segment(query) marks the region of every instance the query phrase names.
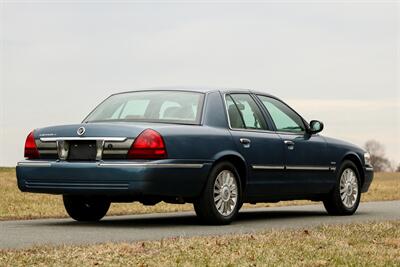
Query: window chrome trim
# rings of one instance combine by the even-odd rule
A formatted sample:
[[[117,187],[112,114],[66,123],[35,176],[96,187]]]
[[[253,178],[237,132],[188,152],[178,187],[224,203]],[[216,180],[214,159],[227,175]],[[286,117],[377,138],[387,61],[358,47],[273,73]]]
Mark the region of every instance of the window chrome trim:
[[[291,110],[298,116],[300,117],[303,123],[305,128],[304,131],[299,132],[287,131],[279,131],[276,127],[275,123],[272,118],[268,110],[263,103],[263,107],[265,111],[266,111],[270,118],[275,128],[275,132],[285,134],[290,134],[292,133],[297,135],[301,135],[303,136],[308,133],[309,126],[307,121],[294,109],[292,107],[282,100],[274,96],[270,95],[266,95],[262,93],[259,93],[255,92],[254,94],[261,103],[262,103],[262,99],[261,101],[260,96],[262,97],[271,98],[279,102],[280,102],[286,106]]]
[[[223,93],[223,101],[225,112],[227,118],[228,126],[229,130],[236,131],[242,131],[247,132],[245,131],[251,132],[270,133],[276,133],[276,131],[264,129],[260,129],[242,128],[235,128],[231,127],[231,124],[229,116],[228,108],[226,102],[226,96],[231,94],[233,93]],[[251,93],[247,92],[248,93],[235,93],[238,94],[247,94],[251,96]],[[268,126],[267,120],[266,120],[263,115],[263,118],[265,122],[267,125]],[[259,106],[260,111],[262,112],[261,108]],[[257,102],[255,101],[257,105],[258,106]],[[235,94],[234,92],[233,94]]]
[[[296,135],[302,137],[308,132],[303,131],[301,132],[293,132],[287,131],[289,132],[283,131],[276,131],[277,134],[281,134],[292,135]]]
[[[41,140],[39,141],[46,142],[66,141],[90,140],[93,141],[101,140],[104,141],[123,142],[127,140],[129,138],[125,137],[43,137],[39,139]]]

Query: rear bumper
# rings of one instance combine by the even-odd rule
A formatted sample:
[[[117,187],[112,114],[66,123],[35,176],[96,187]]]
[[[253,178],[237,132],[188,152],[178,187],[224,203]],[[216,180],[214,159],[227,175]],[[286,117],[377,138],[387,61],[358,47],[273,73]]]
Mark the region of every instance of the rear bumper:
[[[363,193],[367,192],[372,182],[374,174],[373,168],[371,167],[364,167],[364,182],[362,186],[361,191]]]
[[[177,160],[137,161],[138,162],[117,161],[79,162],[53,161],[44,161],[28,160],[19,163],[16,169],[17,175],[18,186],[21,191],[26,192],[46,193],[55,194],[82,194],[140,196],[161,196],[194,197],[199,196],[207,178],[212,162],[187,161]]]

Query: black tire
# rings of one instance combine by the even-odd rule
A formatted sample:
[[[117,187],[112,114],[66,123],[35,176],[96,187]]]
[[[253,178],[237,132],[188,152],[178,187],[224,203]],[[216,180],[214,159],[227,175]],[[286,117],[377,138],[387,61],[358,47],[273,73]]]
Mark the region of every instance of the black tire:
[[[110,206],[110,202],[103,198],[97,197],[92,197],[74,196],[64,195],[63,198],[64,206],[66,211],[70,217],[77,221],[98,221],[102,219],[106,214]]]
[[[241,192],[240,179],[238,173],[233,165],[229,162],[220,162],[214,166],[210,173],[204,189],[200,197],[194,201],[194,208],[197,215],[203,222],[207,224],[218,225],[223,225],[231,223],[235,218],[237,216],[239,204],[241,203]],[[234,180],[237,186],[237,196],[236,203],[233,204],[229,215],[224,215],[219,212],[214,201],[214,188],[215,182],[219,174],[224,171],[228,171],[234,176],[231,176]]]
[[[361,196],[361,184],[360,175],[358,171],[357,167],[352,161],[347,160],[342,163],[342,165],[337,173],[336,182],[334,189],[328,194],[323,202],[325,208],[329,215],[339,215],[341,216],[354,214],[357,209],[358,208]],[[340,192],[340,180],[345,170],[349,169],[353,171],[356,177],[357,183],[357,189],[358,191],[357,196],[355,199],[355,203],[350,207],[346,207],[342,200]]]

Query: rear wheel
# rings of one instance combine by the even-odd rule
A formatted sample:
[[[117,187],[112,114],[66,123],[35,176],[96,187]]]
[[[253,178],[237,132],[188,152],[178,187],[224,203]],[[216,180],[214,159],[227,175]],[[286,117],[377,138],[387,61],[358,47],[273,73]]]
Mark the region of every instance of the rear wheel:
[[[75,220],[80,221],[98,221],[103,218],[106,214],[110,206],[110,201],[104,199],[99,197],[92,197],[74,196],[64,195],[63,198],[64,206],[69,216]]]
[[[220,162],[211,171],[206,185],[201,197],[194,202],[194,206],[197,216],[205,222],[211,224],[228,224],[237,216],[240,200],[240,193],[239,176],[234,166],[228,162]]]
[[[344,161],[338,173],[337,181],[335,187],[332,191],[323,202],[326,209],[329,214],[334,215],[350,215],[354,214],[357,209],[359,205],[361,192],[360,189],[360,176],[356,166],[353,162],[349,161]]]

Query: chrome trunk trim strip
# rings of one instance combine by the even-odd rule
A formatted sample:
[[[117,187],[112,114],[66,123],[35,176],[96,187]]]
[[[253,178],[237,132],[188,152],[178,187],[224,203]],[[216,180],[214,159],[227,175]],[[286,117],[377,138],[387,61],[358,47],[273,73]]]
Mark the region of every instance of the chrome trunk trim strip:
[[[65,141],[70,141],[89,140],[96,141],[100,140],[102,141],[106,141],[123,142],[127,140],[127,137],[44,137],[40,138],[40,141],[45,142]]]
[[[128,151],[129,151],[128,149],[124,150],[105,150],[105,148],[103,151],[103,155],[127,155]]]
[[[38,149],[40,155],[41,154],[57,154],[57,150],[53,149],[55,150],[51,149],[53,150],[45,149]]]

